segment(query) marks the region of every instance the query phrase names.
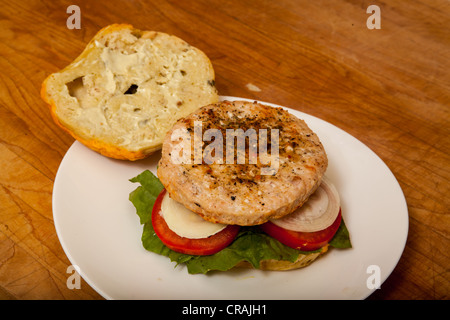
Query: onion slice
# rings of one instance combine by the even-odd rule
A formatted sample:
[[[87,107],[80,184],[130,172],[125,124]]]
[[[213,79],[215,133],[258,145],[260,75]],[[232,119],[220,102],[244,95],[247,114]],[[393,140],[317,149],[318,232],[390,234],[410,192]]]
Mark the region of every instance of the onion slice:
[[[317,189],[303,205],[291,213],[279,219],[270,220],[271,222],[280,227],[289,230],[299,232],[315,232],[325,229],[334,223],[339,213],[340,207],[340,197],[334,185],[325,177],[323,177],[321,184]]]

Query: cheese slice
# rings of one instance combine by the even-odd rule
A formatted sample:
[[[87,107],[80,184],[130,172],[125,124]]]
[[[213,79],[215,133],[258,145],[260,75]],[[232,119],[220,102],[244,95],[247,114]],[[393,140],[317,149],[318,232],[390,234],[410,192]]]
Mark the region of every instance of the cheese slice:
[[[167,192],[162,201],[160,214],[162,215],[169,228],[179,236],[192,239],[197,239],[206,238],[219,232],[224,229],[227,225],[224,224],[214,223],[204,220],[202,217],[188,209],[181,204],[171,199]]]

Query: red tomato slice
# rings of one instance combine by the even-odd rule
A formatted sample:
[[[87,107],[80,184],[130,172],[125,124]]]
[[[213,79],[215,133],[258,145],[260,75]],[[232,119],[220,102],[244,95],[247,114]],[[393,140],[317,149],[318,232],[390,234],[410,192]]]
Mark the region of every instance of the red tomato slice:
[[[236,225],[229,225],[224,229],[217,233],[209,237],[200,239],[192,239],[181,237],[171,230],[160,213],[162,200],[166,193],[164,188],[157,198],[153,207],[152,214],[152,224],[156,234],[161,241],[168,247],[173,250],[180,253],[194,255],[211,255],[218,252],[228,246],[236,237],[239,231],[240,227]]]
[[[292,248],[304,251],[311,251],[316,250],[326,245],[333,237],[339,228],[342,218],[340,210],[336,220],[328,227],[326,229],[315,232],[298,232],[285,229],[278,226],[269,221],[260,226],[261,229],[270,236],[276,239],[282,243]]]

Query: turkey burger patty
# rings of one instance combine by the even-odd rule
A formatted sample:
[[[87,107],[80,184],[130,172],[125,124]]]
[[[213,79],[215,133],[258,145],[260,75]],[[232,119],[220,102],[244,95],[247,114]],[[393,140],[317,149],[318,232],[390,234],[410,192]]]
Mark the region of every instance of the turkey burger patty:
[[[199,215],[205,220],[220,224],[247,226],[263,224],[269,220],[281,218],[303,205],[319,186],[328,164],[326,153],[318,137],[303,121],[281,108],[276,108],[254,102],[239,101],[218,103],[204,106],[188,116],[179,120],[166,136],[162,148],[162,157],[158,165],[157,175],[172,199]],[[244,133],[242,148],[237,133]]]

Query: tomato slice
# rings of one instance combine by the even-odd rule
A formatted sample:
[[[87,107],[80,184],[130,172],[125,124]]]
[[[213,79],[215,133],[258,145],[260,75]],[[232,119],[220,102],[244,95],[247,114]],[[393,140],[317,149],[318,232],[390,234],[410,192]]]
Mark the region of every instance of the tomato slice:
[[[276,239],[282,243],[292,248],[304,251],[313,251],[325,246],[333,237],[339,228],[342,218],[340,209],[338,215],[333,224],[326,228],[326,229],[314,232],[298,232],[285,229],[278,226],[269,221],[260,226],[261,229],[270,236]]]
[[[170,249],[180,253],[192,255],[211,255],[218,252],[228,246],[236,237],[239,231],[240,227],[236,225],[229,225],[219,232],[209,237],[200,239],[191,239],[179,236],[169,228],[162,215],[160,214],[162,201],[166,193],[165,188],[158,196],[152,210],[152,224],[155,232],[159,239]]]

